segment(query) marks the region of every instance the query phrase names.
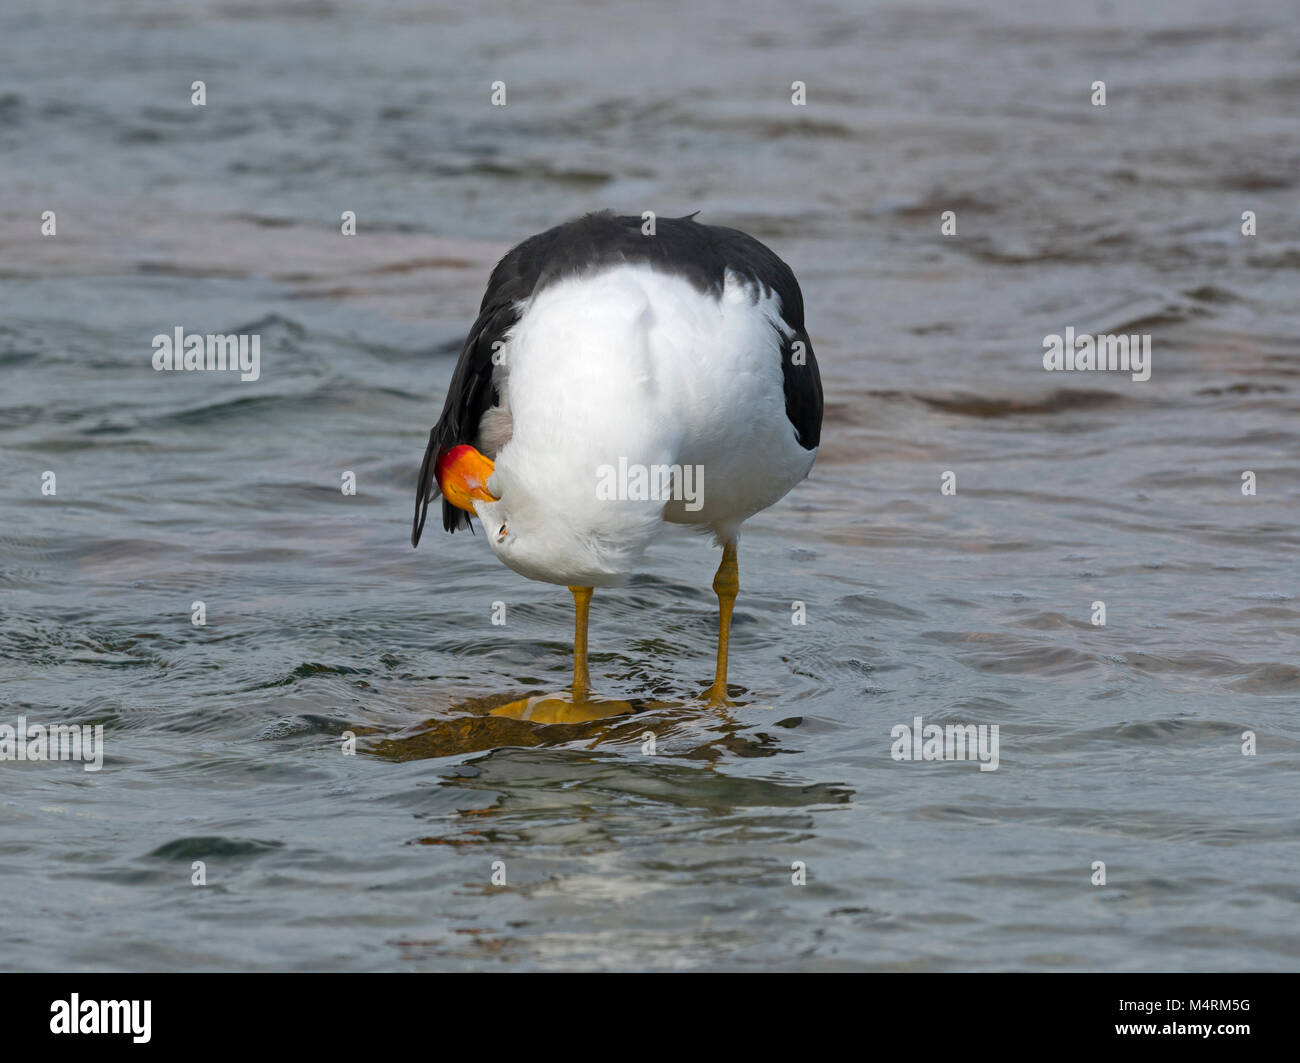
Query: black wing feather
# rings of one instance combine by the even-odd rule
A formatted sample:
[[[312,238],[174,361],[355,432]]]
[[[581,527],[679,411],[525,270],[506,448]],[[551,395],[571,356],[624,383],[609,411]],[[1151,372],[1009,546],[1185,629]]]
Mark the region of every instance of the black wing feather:
[[[467,338],[451,380],[441,416],[431,432],[419,474],[411,539],[413,547],[418,544],[426,520],[428,505],[441,495],[434,476],[437,458],[445,450],[462,443],[471,443],[477,438],[478,426],[483,414],[493,403],[493,347],[513,325],[518,316],[511,303],[500,306],[485,306]],[[443,528],[449,532],[472,526],[469,514],[442,499]]]
[[[793,272],[785,262],[758,240],[738,230],[722,227],[699,226],[711,231],[727,268],[762,286],[765,293],[775,292],[781,301],[781,316],[793,334],[788,338],[781,332],[783,383],[786,413],[795,429],[798,441],[805,450],[819,447],[823,407],[823,389],[812,345],[805,327],[802,293]],[[797,354],[802,362],[794,361]]]

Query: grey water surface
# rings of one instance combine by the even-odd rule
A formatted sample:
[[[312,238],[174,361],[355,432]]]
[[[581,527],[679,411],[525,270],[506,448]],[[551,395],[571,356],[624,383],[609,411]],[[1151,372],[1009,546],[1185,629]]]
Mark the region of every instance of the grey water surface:
[[[0,760],[0,969],[337,969],[1278,970],[1300,966],[1300,652],[1300,25],[1291,1],[1152,3],[496,3],[12,0],[0,18],[0,724],[102,724],[104,765]],[[711,710],[694,699],[712,678],[717,552],[702,538],[667,537],[641,577],[594,598],[591,633],[596,688],[642,710],[598,723],[547,726],[486,716],[492,706],[567,683],[573,607],[565,589],[526,581],[495,562],[480,534],[407,540],[418,460],[492,263],[519,238],[604,206],[738,226],[770,244],[799,274],[828,399],[822,449],[811,479],[745,527],[731,667],[736,707]],[[261,335],[260,376],[153,371],[151,338],[176,329]],[[1044,371],[1043,337],[1065,331],[1151,335],[1152,375]],[[891,730],[914,722],[999,726],[999,765],[893,760]]]

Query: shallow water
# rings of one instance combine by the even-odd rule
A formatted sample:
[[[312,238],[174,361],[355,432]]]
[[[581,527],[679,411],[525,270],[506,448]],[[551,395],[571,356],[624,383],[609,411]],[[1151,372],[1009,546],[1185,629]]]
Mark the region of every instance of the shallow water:
[[[1294,969],[1300,956],[1297,804],[1300,223],[1295,215],[1300,34],[1290,3],[925,6],[662,5],[621,11],[567,0],[530,19],[526,4],[429,15],[416,3],[8,4],[0,20],[0,456],[0,722],[103,724],[105,766],[0,762],[0,966],[7,968]],[[643,577],[593,600],[593,676],[600,692],[639,701],[636,716],[551,727],[486,716],[493,705],[567,682],[572,616],[568,592],[515,577],[471,535],[407,541],[416,468],[490,265],[514,240],[603,205],[737,225],[768,241],[799,273],[829,401],[822,451],[811,480],[745,527],[732,659],[733,710],[690,703],[712,678],[715,551],[692,537],[666,539]],[[151,370],[151,337],[176,328],[262,335],[261,379]],[[1043,336],[1065,330],[1152,335],[1153,377],[1044,372]],[[1000,767],[893,761],[891,729],[914,720],[1000,726]],[[36,235],[42,210],[57,211],[58,236]],[[339,236],[340,211],[357,211],[359,236]],[[792,80],[808,81],[809,106],[790,106]],[[193,79],[207,79],[208,106],[189,105]],[[495,79],[508,83],[507,107],[487,105]],[[1107,107],[1087,103],[1095,79],[1108,81]],[[957,237],[939,235],[941,211],[957,211]],[[1241,211],[1257,212],[1259,235],[1241,236]]]

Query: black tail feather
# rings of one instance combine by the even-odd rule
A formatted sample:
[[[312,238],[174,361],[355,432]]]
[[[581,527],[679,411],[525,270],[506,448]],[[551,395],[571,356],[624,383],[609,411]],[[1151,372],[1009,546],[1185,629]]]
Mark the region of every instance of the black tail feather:
[[[412,528],[411,541],[413,547],[418,545],[425,523],[430,502],[438,497],[440,493],[435,484],[434,474],[438,449],[436,426],[430,433],[430,437],[419,472]]]
[[[440,497],[441,493],[435,477],[438,456],[446,447],[439,444],[441,424],[432,429],[419,472],[412,527],[411,542],[413,547],[417,546],[425,526],[429,506]],[[442,498],[442,513],[444,529],[450,533],[467,527],[473,534],[473,522],[469,514]]]

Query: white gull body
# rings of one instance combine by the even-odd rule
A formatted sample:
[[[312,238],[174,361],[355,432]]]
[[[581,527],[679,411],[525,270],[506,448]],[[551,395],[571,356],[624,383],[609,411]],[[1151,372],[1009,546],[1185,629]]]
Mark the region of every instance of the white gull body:
[[[801,447],[783,395],[782,342],[793,338],[776,292],[728,270],[720,295],[700,290],[686,278],[642,263],[623,263],[550,283],[517,307],[518,318],[498,348],[491,380],[500,402],[482,416],[475,445],[496,462],[488,488],[499,500],[474,503],[492,550],[502,562],[528,578],[573,586],[618,585],[642,564],[643,554],[665,522],[694,525],[725,543],[734,540],[743,521],[777,501],[809,474],[818,450]],[[611,470],[652,470],[692,466],[693,481],[677,480],[673,498],[646,498],[644,485],[619,478],[620,497],[609,498]],[[699,496],[684,497],[689,484]]]

